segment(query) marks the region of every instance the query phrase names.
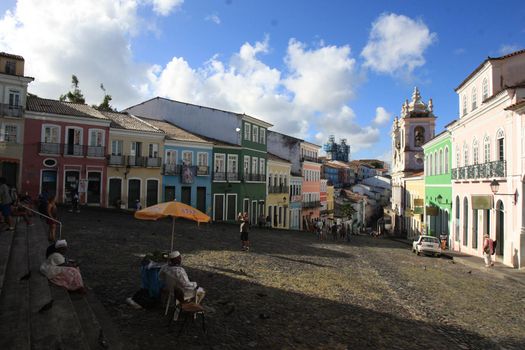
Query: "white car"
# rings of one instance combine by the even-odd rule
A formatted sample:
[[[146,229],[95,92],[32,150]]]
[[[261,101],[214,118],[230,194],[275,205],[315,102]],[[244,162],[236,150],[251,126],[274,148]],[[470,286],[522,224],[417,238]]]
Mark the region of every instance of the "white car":
[[[432,254],[438,256],[442,254],[440,242],[438,238],[431,236],[423,235],[419,236],[417,240],[413,241],[412,247],[412,251],[418,255],[422,253],[427,254]]]

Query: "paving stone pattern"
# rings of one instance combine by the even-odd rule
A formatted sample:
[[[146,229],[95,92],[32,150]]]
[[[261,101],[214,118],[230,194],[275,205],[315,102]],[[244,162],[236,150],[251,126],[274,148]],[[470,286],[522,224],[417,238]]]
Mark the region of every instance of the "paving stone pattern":
[[[309,233],[254,229],[250,234],[253,249],[249,252],[241,252],[238,227],[230,225],[201,225],[177,220],[175,242],[191,279],[208,291],[203,303],[207,310],[207,335],[197,326],[189,327],[177,338],[179,324],[169,324],[163,313],[163,304],[151,310],[133,310],[124,301],[140,287],[139,265],[141,253],[169,250],[171,226],[170,220],[155,222],[134,220],[130,214],[98,209],[85,209],[79,214],[61,213],[64,223],[63,235],[69,242],[71,256],[78,259],[85,280],[105,306],[114,322],[118,325],[129,349],[165,349],[175,346],[182,349],[422,349],[525,349],[525,289],[515,281],[500,279],[446,259],[417,256],[405,245],[391,240],[354,236],[349,243],[318,241]]]

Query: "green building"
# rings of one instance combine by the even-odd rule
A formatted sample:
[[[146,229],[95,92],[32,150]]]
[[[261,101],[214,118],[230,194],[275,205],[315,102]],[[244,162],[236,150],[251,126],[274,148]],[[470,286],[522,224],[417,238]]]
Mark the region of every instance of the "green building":
[[[425,178],[425,221],[427,234],[438,237],[443,234],[449,235],[451,222],[452,195],[451,178],[451,149],[452,151],[450,132],[445,130],[428,142],[423,145],[424,154]]]

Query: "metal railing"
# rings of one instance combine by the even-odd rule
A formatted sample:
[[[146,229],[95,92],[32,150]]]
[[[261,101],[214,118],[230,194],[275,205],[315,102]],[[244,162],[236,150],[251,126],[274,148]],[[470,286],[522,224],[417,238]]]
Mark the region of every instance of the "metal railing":
[[[155,167],[161,167],[162,162],[161,164],[162,159],[159,157],[145,157],[145,163],[146,167],[154,168]]]
[[[209,167],[207,166],[199,165],[197,166],[197,170],[196,172],[197,176],[202,176],[209,175]]]
[[[476,164],[452,169],[451,176],[453,180],[468,179],[483,179],[495,177],[506,177],[506,160],[501,160],[480,164]]]
[[[144,157],[138,156],[127,156],[127,165],[134,167],[143,167],[144,165]]]
[[[124,166],[126,162],[125,161],[125,156],[121,155],[109,155],[108,161],[108,165],[113,166]]]
[[[40,216],[50,220],[57,223],[59,227],[59,232],[58,239],[61,239],[62,225],[63,225],[62,222],[59,221],[53,218],[43,214],[31,208],[27,207],[23,205],[18,205]]]
[[[7,104],[0,104],[0,115],[2,116],[15,117],[22,117],[24,112],[24,110],[23,106],[15,106]]]
[[[162,174],[165,175],[171,176],[176,175],[180,175],[182,166],[178,164],[173,164],[167,163],[169,164],[163,164],[162,169]]]
[[[314,208],[319,207],[321,206],[320,201],[305,201],[307,202],[303,202],[302,205],[303,208]]]
[[[239,179],[238,173],[234,172],[214,172],[213,176],[213,180],[216,181],[238,181]]]
[[[323,162],[316,157],[313,157],[305,155],[304,155],[302,156],[301,157],[301,162],[308,161],[317,163],[321,163]]]
[[[244,174],[244,181],[266,181],[266,178],[265,174]]]
[[[84,147],[83,145],[71,144],[65,144],[64,147],[64,155],[83,156],[84,154]]]
[[[90,157],[104,157],[105,155],[105,147],[103,146],[87,146],[87,156]]]
[[[60,155],[61,153],[61,144],[57,143],[49,143],[43,142],[45,143],[40,143],[40,148],[39,152],[42,154],[56,155]]]
[[[278,185],[276,186],[269,186],[268,188],[268,192],[271,193],[288,193],[289,191],[289,186],[282,185]]]

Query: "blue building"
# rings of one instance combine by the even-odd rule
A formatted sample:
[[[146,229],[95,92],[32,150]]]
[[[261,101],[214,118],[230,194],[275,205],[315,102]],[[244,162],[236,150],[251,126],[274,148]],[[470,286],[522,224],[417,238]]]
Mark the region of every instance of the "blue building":
[[[189,132],[169,122],[140,117],[145,121],[164,132],[166,135],[164,143],[164,162],[162,168],[162,197],[164,201],[169,201],[176,200],[194,207],[211,216],[212,212],[212,190],[211,163],[212,159],[213,143],[198,135]]]
[[[322,166],[322,173],[325,179],[329,181],[332,185],[333,183],[334,188],[341,188],[343,184],[342,183],[340,174],[341,170],[340,166],[330,164],[329,162],[325,162]]]
[[[290,208],[290,221],[289,228],[293,230],[301,230],[302,228],[301,216],[302,204],[302,177],[298,174],[292,174],[290,178],[290,197],[289,202]]]

